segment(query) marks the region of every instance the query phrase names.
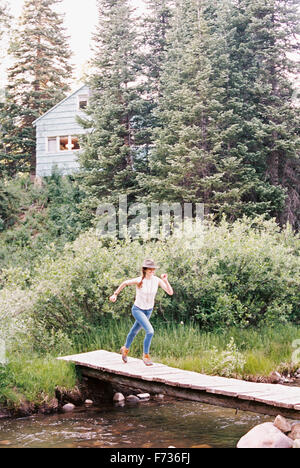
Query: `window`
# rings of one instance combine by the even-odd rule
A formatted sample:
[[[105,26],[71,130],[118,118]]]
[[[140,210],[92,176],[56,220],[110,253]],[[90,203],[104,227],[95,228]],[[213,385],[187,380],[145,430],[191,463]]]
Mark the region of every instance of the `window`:
[[[79,141],[77,137],[71,137],[71,149],[74,150],[79,150],[80,148],[80,146]]]
[[[49,137],[48,140],[48,152],[51,153],[56,153],[57,151],[57,138],[55,137]]]
[[[63,136],[61,137],[60,138],[60,143],[59,145],[60,151],[68,151],[69,149],[69,137],[67,136]]]
[[[50,153],[56,153],[62,151],[73,151],[80,150],[80,146],[79,142],[78,137],[68,136],[60,136],[58,137],[48,137],[48,143],[47,152]]]
[[[87,108],[89,99],[89,95],[87,94],[83,94],[85,95],[79,95],[78,98],[78,108],[81,110],[83,110]]]

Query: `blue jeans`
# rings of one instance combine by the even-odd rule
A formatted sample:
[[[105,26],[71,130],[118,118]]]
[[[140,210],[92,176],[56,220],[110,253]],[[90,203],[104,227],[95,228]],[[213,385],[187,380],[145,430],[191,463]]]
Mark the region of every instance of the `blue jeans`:
[[[125,347],[129,349],[134,339],[139,332],[142,328],[145,330],[146,334],[144,342],[144,353],[149,354],[151,342],[154,334],[153,328],[149,320],[151,316],[153,309],[143,310],[133,304],[132,310],[132,314],[136,321],[133,326],[128,335]]]

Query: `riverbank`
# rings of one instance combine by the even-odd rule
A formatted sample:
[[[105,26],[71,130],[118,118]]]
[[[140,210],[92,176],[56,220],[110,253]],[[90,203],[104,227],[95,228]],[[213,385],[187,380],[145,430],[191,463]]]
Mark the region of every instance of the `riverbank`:
[[[266,328],[242,330],[238,328],[231,328],[221,332],[203,332],[195,324],[173,323],[165,323],[153,320],[155,332],[152,348],[152,360],[174,367],[210,375],[217,375],[259,382],[282,383],[292,384],[300,365],[292,364],[293,343],[300,335],[300,327],[289,324],[278,326],[274,329]],[[8,360],[7,365],[0,367],[0,406],[2,415],[23,416],[39,413],[47,414],[60,411],[63,404],[77,399],[82,405],[86,398],[90,397],[77,373],[74,365],[56,360],[54,355],[41,356],[27,352],[7,355]],[[95,328],[91,334],[81,336],[80,341],[74,341],[73,346],[66,350],[66,355],[102,349],[117,352],[131,325],[131,321],[126,319],[112,320],[101,328]],[[143,343],[143,336],[141,332],[133,344],[130,355],[139,358]]]

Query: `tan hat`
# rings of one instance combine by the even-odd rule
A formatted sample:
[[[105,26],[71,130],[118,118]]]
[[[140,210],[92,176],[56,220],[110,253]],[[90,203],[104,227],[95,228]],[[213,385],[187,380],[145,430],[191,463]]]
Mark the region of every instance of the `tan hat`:
[[[147,259],[145,260],[144,261],[142,267],[143,268],[155,269],[159,268],[159,266],[154,264],[156,263],[151,259]]]

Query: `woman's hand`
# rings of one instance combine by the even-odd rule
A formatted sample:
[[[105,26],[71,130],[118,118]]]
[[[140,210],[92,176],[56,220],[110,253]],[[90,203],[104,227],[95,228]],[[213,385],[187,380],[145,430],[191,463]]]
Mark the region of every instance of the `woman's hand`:
[[[115,294],[114,294],[108,299],[112,302],[115,303],[117,299],[117,295]]]
[[[159,284],[167,294],[172,295],[174,294],[174,292],[171,286],[168,281],[168,275],[166,274],[162,274],[161,277],[160,281],[159,279]]]

